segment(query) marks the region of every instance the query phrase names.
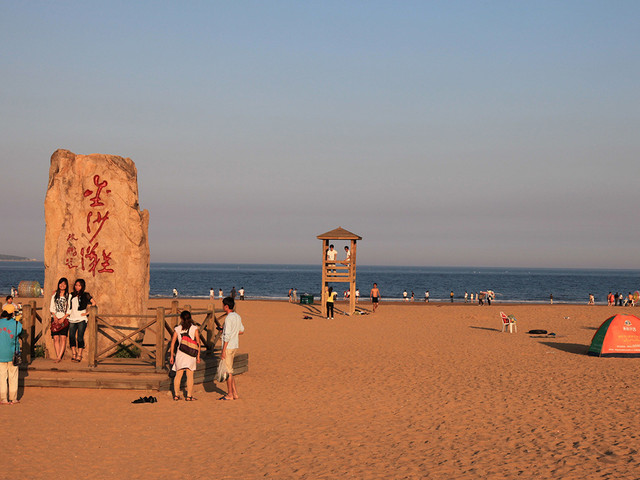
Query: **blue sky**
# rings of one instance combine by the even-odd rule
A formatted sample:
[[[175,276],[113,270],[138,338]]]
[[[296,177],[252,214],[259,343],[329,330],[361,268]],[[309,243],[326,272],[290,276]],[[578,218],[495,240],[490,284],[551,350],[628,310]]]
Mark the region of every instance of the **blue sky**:
[[[0,2],[3,86],[0,92],[0,152],[4,175],[0,219],[13,227],[0,231],[0,253],[42,258],[44,231],[43,207],[50,155],[59,147],[83,154],[102,153],[131,157],[138,167],[141,207],[150,210],[151,261],[291,263],[316,263],[321,251],[316,235],[341,226],[364,237],[357,254],[363,264],[638,268],[640,149],[640,3],[631,1],[569,2],[380,2]]]

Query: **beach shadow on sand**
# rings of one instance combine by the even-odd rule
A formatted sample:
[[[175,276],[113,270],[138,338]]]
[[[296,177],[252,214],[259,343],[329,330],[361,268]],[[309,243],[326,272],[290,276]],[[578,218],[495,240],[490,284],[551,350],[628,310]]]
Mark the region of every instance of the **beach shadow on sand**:
[[[499,332],[502,330],[495,328],[484,327],[474,326],[469,326],[469,328],[482,330]]]
[[[544,341],[540,343],[549,347],[562,351],[578,355],[586,355],[589,347],[588,345],[581,344],[569,343],[547,342]]]
[[[587,330],[591,330],[595,331],[598,330],[598,327],[596,327],[584,326],[580,328]]]

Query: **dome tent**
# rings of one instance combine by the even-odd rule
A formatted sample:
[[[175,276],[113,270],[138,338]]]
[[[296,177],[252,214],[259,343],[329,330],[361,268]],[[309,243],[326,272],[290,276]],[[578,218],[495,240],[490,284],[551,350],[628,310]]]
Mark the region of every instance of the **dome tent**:
[[[593,336],[587,355],[597,356],[618,357],[640,357],[640,318],[632,315],[623,314],[619,314],[611,317],[604,321]]]

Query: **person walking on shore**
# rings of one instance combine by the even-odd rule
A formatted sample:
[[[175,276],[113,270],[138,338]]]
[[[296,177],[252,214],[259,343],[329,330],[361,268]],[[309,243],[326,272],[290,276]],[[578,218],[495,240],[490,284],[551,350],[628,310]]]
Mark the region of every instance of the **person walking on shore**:
[[[450,300],[452,304],[454,301],[454,293],[452,290],[450,293]]]
[[[215,299],[215,293],[213,287],[211,287],[210,290],[209,294],[211,302],[212,301]]]
[[[425,303],[429,303],[430,294],[429,290],[426,290],[425,293]]]
[[[334,304],[338,293],[333,291],[333,287],[329,287],[328,292],[326,303],[327,315],[327,319],[334,319]]]
[[[245,293],[244,287],[241,287],[241,288],[238,293],[239,293],[239,299],[244,301]]]
[[[550,304],[553,304],[553,295],[551,292],[550,297]]]
[[[228,393],[220,398],[220,400],[236,400],[239,398],[235,381],[233,374],[233,364],[234,358],[239,347],[239,335],[244,334],[244,327],[240,315],[233,311],[235,304],[234,299],[230,297],[226,297],[223,301],[223,308],[227,316],[224,325],[222,336],[222,350],[220,360],[225,362],[229,374],[227,380]]]
[[[180,400],[179,394],[182,377],[184,372],[186,372],[187,384],[187,390],[185,400],[190,401],[197,400],[193,397],[194,375],[197,365],[201,361],[200,352],[200,336],[199,329],[194,323],[190,312],[185,310],[180,313],[180,324],[175,327],[171,340],[170,351],[170,363],[175,374],[174,381],[174,395],[173,399],[176,401]],[[179,345],[176,352],[176,343]]]
[[[222,300],[223,298],[223,290],[220,288],[218,292],[219,298],[220,299]]]
[[[378,288],[377,283],[374,283],[372,288],[370,292],[370,297],[372,304],[372,308],[374,314],[378,306],[379,302],[381,296]]]

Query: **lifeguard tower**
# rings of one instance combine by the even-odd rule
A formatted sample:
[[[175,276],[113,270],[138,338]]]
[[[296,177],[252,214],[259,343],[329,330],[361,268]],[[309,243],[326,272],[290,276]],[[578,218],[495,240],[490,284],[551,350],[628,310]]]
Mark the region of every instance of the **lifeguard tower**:
[[[357,241],[363,238],[342,228],[343,227],[339,227],[316,237],[322,241],[322,274],[321,303],[323,316],[327,315],[326,301],[328,296],[328,289],[329,283],[350,283],[349,307],[347,311],[349,315],[354,315],[356,308],[356,257]],[[330,245],[332,241],[344,241],[346,240],[350,241],[349,258],[345,261],[343,252],[337,252],[337,257],[335,262],[328,260],[327,255]]]

